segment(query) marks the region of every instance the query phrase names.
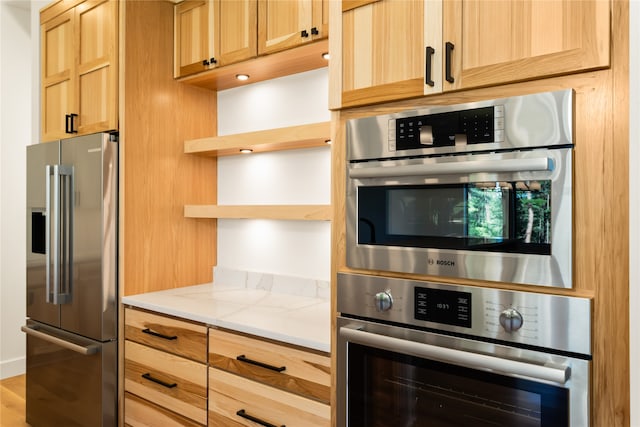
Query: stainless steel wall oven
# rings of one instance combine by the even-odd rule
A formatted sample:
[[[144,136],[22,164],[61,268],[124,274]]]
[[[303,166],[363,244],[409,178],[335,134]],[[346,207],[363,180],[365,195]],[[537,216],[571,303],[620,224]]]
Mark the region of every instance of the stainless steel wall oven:
[[[361,427],[413,426],[448,427],[456,426],[587,427],[590,421],[589,410],[591,350],[591,304],[589,299],[360,275],[339,273],[338,278],[338,312],[337,381],[337,427]]]
[[[442,106],[351,120],[347,124],[348,163],[347,176],[347,265],[353,268],[401,272],[570,288],[572,284],[572,209],[573,91],[565,90],[450,106]]]

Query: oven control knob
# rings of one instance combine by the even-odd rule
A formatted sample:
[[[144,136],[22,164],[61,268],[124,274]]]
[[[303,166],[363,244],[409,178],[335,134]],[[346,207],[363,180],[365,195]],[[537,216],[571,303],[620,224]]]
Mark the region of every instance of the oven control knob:
[[[376,293],[374,298],[377,311],[387,311],[391,309],[393,304],[393,299],[389,291],[385,291]]]
[[[521,314],[517,310],[513,308],[509,308],[501,312],[499,319],[500,323],[505,331],[508,333],[514,332],[518,330],[522,327],[523,323],[523,318]]]

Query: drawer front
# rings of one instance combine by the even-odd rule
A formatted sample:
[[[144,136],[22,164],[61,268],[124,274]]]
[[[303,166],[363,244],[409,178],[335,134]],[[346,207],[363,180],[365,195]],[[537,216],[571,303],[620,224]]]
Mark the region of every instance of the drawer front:
[[[321,401],[329,404],[331,379],[330,368],[330,360],[328,356],[294,348],[217,329],[209,328],[209,365],[221,369],[282,389]]]
[[[207,390],[207,370],[206,365],[184,358],[154,349],[131,341],[125,340],[125,390],[165,408],[203,424],[206,424]]]
[[[125,393],[124,398],[125,405],[124,414],[124,420],[125,426],[136,427],[154,427],[158,426],[169,427],[202,427],[203,425],[160,407],[154,404],[129,393]]]
[[[195,360],[206,363],[207,330],[206,326],[183,321],[160,315],[128,308],[125,311],[125,338],[143,344]]]
[[[311,427],[330,426],[331,416],[330,406],[323,403],[265,385],[218,369],[209,368],[209,426],[242,426],[271,425],[280,426]]]

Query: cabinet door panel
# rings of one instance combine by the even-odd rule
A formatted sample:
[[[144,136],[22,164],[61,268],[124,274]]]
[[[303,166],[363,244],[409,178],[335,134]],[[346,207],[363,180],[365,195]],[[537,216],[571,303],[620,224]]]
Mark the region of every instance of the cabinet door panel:
[[[606,1],[559,1],[555,0],[497,1],[482,1],[444,2],[444,40],[452,42],[455,46],[452,57],[452,65],[455,83],[444,83],[445,90],[465,88],[504,83],[609,66],[610,3]]]
[[[219,0],[219,10],[216,17],[217,43],[216,55],[220,66],[237,62],[257,56],[257,0]]]
[[[75,110],[74,97],[74,86],[75,82],[73,78],[75,71],[73,49],[73,11],[69,11],[41,25],[41,89],[42,141],[49,141],[66,137],[65,128],[65,115],[69,114]]]
[[[258,53],[261,54],[271,53],[298,45],[312,40],[311,34],[313,5],[311,0],[259,0],[258,22]],[[301,35],[302,31],[308,32],[308,37],[304,38]]]
[[[343,22],[343,106],[348,106],[379,102],[420,95],[423,93],[422,78],[424,71],[423,33],[424,5],[423,1],[404,1],[383,0],[345,11],[342,16]]]
[[[79,134],[85,134],[108,130],[117,128],[117,29],[117,2],[113,0],[97,0],[85,2],[76,7],[77,19],[77,42],[79,59],[78,68],[79,109],[80,115],[76,128]]]
[[[212,5],[210,1],[202,0],[187,0],[175,6],[175,49],[174,56],[175,68],[174,72],[176,77],[184,76],[205,70],[209,67],[203,64],[203,60],[208,59],[212,56],[212,29],[210,28],[212,23]]]

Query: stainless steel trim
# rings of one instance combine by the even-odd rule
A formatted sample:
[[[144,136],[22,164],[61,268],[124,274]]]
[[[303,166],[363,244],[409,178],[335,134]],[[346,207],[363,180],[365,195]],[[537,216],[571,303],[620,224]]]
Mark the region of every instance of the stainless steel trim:
[[[46,341],[50,342],[59,346],[84,355],[91,355],[100,351],[100,346],[93,344],[82,346],[48,334],[39,330],[38,326],[35,325],[31,326],[23,325],[21,329],[24,333]]]
[[[59,299],[60,285],[60,236],[61,232],[60,225],[61,208],[60,203],[60,182],[59,165],[55,164],[52,168],[53,180],[53,220],[54,222],[53,231],[53,287],[52,292],[53,296],[51,301],[55,306],[61,303]]]
[[[438,176],[450,174],[495,173],[510,173],[540,171],[552,171],[554,167],[553,160],[547,157],[542,158],[530,158],[495,160],[472,160],[461,162],[452,162],[436,164],[417,164],[401,166],[390,166],[366,167],[355,169],[349,169],[349,177],[353,179],[374,178],[408,177],[413,176],[419,177]]]
[[[354,342],[373,347],[453,364],[470,368],[526,377],[537,380],[550,381],[564,385],[570,377],[570,368],[566,366],[553,367],[538,365],[486,355],[463,351],[400,339],[371,333],[364,331],[364,325],[356,323],[339,328],[339,334],[350,342]]]

